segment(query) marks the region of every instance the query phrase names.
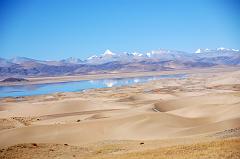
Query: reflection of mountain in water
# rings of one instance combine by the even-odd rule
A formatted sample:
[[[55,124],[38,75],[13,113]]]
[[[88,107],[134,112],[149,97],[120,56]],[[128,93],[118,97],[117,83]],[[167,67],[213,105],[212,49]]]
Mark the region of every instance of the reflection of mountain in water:
[[[116,83],[117,85],[117,81],[109,80],[105,81],[104,80],[104,84],[108,87],[113,87]]]
[[[141,77],[125,78],[107,79],[93,80],[89,80],[73,82],[56,83],[50,84],[39,84],[33,85],[13,86],[6,86],[0,87],[0,97],[13,96],[26,96],[33,95],[46,94],[60,92],[72,92],[85,90],[89,89],[110,87],[123,86],[134,84],[147,82],[149,81],[156,80],[164,78],[183,78],[187,75],[183,74],[177,74],[173,75],[166,75]]]
[[[105,85],[107,87],[112,87],[118,84],[118,80],[111,79],[107,79],[105,80],[90,80],[89,82],[93,84],[98,84]]]
[[[121,78],[111,79],[95,80],[90,80],[89,82],[93,84],[99,85],[103,85],[107,87],[120,86],[132,84],[136,83],[140,83],[150,81],[159,79],[164,78],[182,78],[186,75],[182,74],[178,74],[174,75],[168,75],[152,76],[138,77],[137,79],[136,77],[130,78]]]
[[[88,81],[92,84],[99,85],[104,85],[106,87],[110,87],[119,86],[128,85],[136,83],[140,83],[150,81],[157,80],[163,78],[182,78],[186,75],[184,74],[176,74],[174,75],[168,75],[152,76],[138,77],[137,79],[136,77],[130,78],[124,78],[108,79],[96,80],[92,80]]]

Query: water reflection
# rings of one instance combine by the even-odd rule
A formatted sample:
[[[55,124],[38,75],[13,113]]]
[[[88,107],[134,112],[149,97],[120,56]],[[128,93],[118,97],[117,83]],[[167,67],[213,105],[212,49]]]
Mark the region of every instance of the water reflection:
[[[0,97],[6,97],[10,96],[14,97],[19,96],[27,96],[34,95],[47,94],[61,92],[73,92],[96,88],[102,88],[120,86],[129,85],[138,83],[142,83],[154,80],[156,80],[164,78],[185,78],[187,74],[173,74],[169,75],[151,76],[140,77],[126,78],[105,79],[95,80],[88,80],[73,82],[65,82],[61,83],[45,84],[25,85],[21,86],[1,86],[0,89]]]

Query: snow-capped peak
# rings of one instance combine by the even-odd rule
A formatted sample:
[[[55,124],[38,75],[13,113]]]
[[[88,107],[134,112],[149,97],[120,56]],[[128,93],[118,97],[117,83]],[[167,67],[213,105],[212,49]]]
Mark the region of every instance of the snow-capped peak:
[[[110,55],[115,55],[115,53],[111,52],[108,48],[103,54],[103,56]]]
[[[153,55],[166,54],[170,53],[171,51],[172,50],[160,49],[158,50],[152,50],[150,53]]]
[[[147,52],[149,53],[146,53],[147,57],[151,57],[151,53]]]
[[[194,52],[197,53],[201,53],[202,52],[201,49],[198,49]]]
[[[219,51],[231,51],[238,52],[240,50],[236,49],[230,49],[221,47],[216,49]]]
[[[96,55],[92,55],[94,56],[90,56],[90,57],[86,59],[90,60],[98,57]]]
[[[207,52],[211,52],[211,50],[207,48],[205,49],[198,49],[194,52],[197,53],[202,53]]]
[[[236,49],[232,49],[232,51],[238,52],[240,50]]]
[[[229,51],[231,50],[223,47],[221,47],[216,49],[219,51]]]
[[[143,54],[137,52],[133,52],[132,55],[137,56],[143,56]]]
[[[194,52],[197,53],[226,53],[235,52],[239,52],[239,50],[237,49],[232,49],[221,47],[220,48],[212,49],[198,49]]]

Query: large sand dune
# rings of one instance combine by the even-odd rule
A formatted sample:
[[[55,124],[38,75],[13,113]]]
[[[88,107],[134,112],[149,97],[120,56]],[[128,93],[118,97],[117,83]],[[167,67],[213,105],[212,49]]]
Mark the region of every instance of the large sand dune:
[[[51,95],[47,95],[27,97],[20,99],[1,99],[0,103],[0,146],[2,147],[25,143],[68,144],[76,146],[84,146],[105,141],[142,140],[148,141],[159,140],[183,139],[192,138],[196,139],[210,136],[216,133],[231,129],[236,129],[240,127],[240,90],[238,86],[240,83],[239,79],[240,71],[228,71],[224,74],[215,72],[193,73],[185,79],[164,79],[143,84],[122,87],[91,90],[80,93],[62,93]]]

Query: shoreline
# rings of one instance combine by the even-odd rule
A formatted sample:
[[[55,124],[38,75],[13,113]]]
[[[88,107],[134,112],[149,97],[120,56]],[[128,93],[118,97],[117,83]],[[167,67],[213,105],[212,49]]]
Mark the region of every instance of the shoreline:
[[[188,78],[187,74],[163,74],[165,75],[145,76],[141,76],[135,77],[137,76],[131,77],[124,77],[126,78],[121,77],[113,78],[95,79],[96,81],[94,82],[99,82],[101,86],[96,86],[92,85],[92,87],[84,87],[84,83],[81,88],[81,82],[85,82],[92,83],[93,80],[69,81],[59,82],[47,84],[35,84],[36,89],[30,92],[26,90],[21,89],[17,89],[13,91],[6,91],[6,94],[0,94],[0,98],[14,98],[32,96],[44,95],[48,95],[60,93],[75,92],[82,92],[90,90],[98,89],[113,88],[121,87],[134,86],[139,84],[143,84],[148,82],[153,81],[165,79],[179,79]],[[65,86],[64,90],[59,90],[55,87],[52,91],[44,92],[38,92],[38,87],[40,88],[43,86],[48,88],[49,89],[52,85],[56,86],[56,85],[60,87],[65,84],[70,85],[75,83],[79,83],[80,85],[77,90],[76,88],[72,89],[68,89],[68,86]],[[108,86],[104,81],[107,80],[116,80],[117,84],[119,79],[119,81],[120,85],[116,84],[117,85]],[[129,82],[123,84],[122,80],[128,80]],[[22,94],[13,94],[16,92],[25,92]],[[30,85],[22,86],[15,86],[18,87],[27,87]],[[133,82],[135,79],[140,80],[137,82]],[[7,87],[16,87],[14,86],[4,86]],[[143,81],[141,81],[142,79],[140,78],[143,78]],[[146,77],[148,79],[144,80]],[[102,81],[97,81],[99,80],[104,80]],[[1,90],[0,93],[2,93]],[[153,78],[155,79],[150,79]]]
[[[188,69],[167,71],[155,72],[157,71],[149,72],[137,72],[131,73],[133,72],[119,73],[114,73],[85,75],[64,76],[48,77],[30,77],[24,78],[28,80],[29,81],[23,82],[0,82],[0,87],[3,86],[16,86],[27,85],[42,84],[61,83],[70,82],[74,82],[88,80],[94,80],[109,79],[126,78],[150,76],[156,76],[174,74],[193,74],[194,72],[203,73],[211,73],[215,72],[216,73],[219,71],[227,72],[231,71],[238,70],[240,67],[228,67],[227,66],[228,70],[226,70],[226,67],[216,67],[214,68],[210,68],[212,69],[206,68]]]

